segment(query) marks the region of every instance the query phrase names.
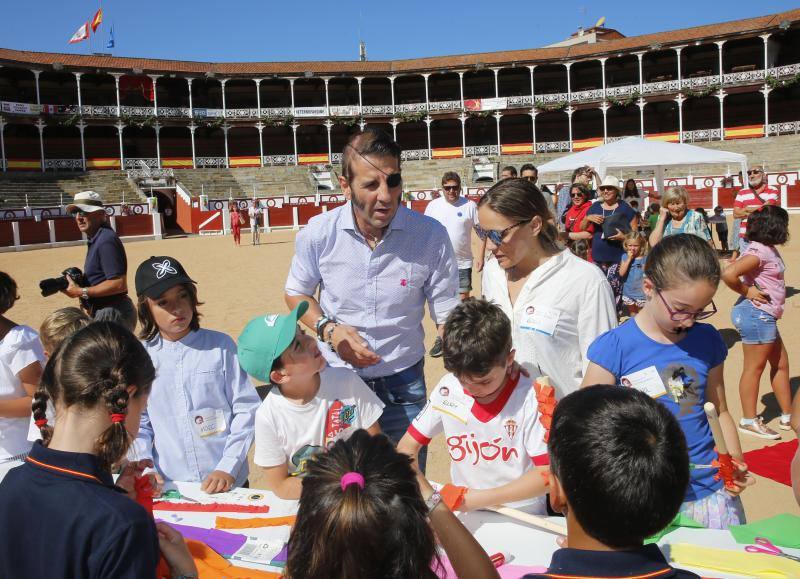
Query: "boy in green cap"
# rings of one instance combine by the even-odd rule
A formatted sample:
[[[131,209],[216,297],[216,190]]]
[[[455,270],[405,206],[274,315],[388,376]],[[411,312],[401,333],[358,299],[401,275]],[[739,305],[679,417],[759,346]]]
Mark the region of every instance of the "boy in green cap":
[[[338,440],[347,438],[358,429],[363,428],[373,435],[381,432],[378,424],[384,405],[355,372],[346,368],[328,367],[315,338],[304,333],[297,321],[307,310],[308,302],[303,301],[288,315],[269,314],[251,319],[238,339],[239,364],[250,375],[273,386],[256,413],[254,462],[264,469],[267,488],[283,499],[299,499],[301,492],[301,478],[305,470],[305,463],[315,454],[324,450]]]

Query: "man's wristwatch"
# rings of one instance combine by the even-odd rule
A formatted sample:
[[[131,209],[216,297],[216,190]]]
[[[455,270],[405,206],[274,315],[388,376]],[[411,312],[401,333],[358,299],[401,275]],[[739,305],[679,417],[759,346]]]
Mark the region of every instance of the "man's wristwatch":
[[[85,300],[89,300],[88,287],[83,287],[82,290],[81,295],[81,299]]]
[[[316,334],[319,341],[324,341],[324,329],[326,325],[334,320],[323,313],[317,320],[315,326]]]

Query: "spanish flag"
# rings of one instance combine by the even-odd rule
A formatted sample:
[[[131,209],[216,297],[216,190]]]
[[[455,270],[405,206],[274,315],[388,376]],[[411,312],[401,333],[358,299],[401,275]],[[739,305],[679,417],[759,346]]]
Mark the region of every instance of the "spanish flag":
[[[96,13],[93,18],[91,22],[91,27],[93,34],[102,22],[103,18],[102,9],[101,7]]]

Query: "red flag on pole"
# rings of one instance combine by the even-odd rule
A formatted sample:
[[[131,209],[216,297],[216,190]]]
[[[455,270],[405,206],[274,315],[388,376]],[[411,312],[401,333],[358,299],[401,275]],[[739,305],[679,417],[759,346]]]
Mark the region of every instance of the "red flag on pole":
[[[72,44],[80,42],[89,38],[89,23],[85,22],[72,36],[68,42]]]
[[[103,19],[102,7],[96,13],[93,18],[91,23],[91,27],[93,34],[101,23]]]

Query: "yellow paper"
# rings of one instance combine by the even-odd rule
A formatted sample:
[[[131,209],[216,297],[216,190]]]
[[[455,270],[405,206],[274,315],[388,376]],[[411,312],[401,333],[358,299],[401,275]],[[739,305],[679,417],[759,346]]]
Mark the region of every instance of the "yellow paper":
[[[689,544],[681,543],[670,545],[669,555],[671,560],[679,566],[685,566],[709,569],[740,575],[749,575],[760,578],[769,579],[792,579],[800,577],[800,563],[782,557],[764,554],[741,552],[712,548]]]

